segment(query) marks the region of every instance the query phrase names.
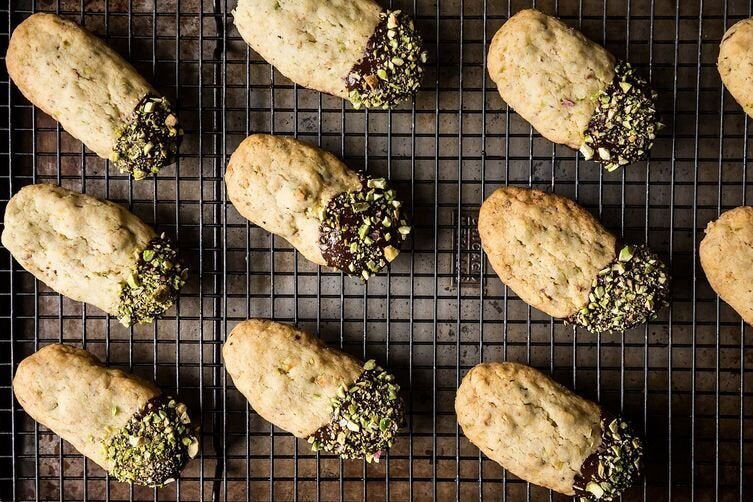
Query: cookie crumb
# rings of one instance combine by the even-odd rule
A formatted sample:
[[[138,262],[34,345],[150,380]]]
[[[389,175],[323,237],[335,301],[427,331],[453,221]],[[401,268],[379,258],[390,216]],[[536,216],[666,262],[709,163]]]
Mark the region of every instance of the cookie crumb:
[[[323,451],[336,454],[345,459],[355,459],[364,458],[368,462],[379,462],[380,457],[391,447],[396,436],[404,421],[404,405],[398,394],[400,389],[393,376],[377,365],[372,359],[364,363],[364,371],[350,387],[341,386],[332,401],[332,413],[330,423],[320,428],[307,439],[314,451]]]
[[[355,64],[346,78],[346,87],[349,92],[349,98],[355,109],[363,107],[388,109],[410,98],[419,88],[427,53],[423,50],[421,37],[415,29],[413,21],[410,17],[399,10],[391,11],[381,12],[379,22],[367,44],[364,56]]]
[[[159,396],[148,401],[143,410],[132,416],[123,427],[103,440],[103,446],[107,457],[113,464],[110,474],[120,481],[145,485],[150,487],[161,486],[177,478],[185,464],[198,453],[199,441],[187,412],[187,406],[169,397]]]
[[[616,65],[614,81],[596,97],[597,106],[586,131],[583,146],[579,149],[586,159],[600,162],[607,171],[611,172],[622,166],[644,159],[652,146],[657,132],[663,125],[659,122],[656,107],[656,93],[651,90],[647,82],[626,62],[620,62]]]
[[[117,133],[117,139],[110,159],[122,173],[131,173],[136,180],[142,179],[149,175],[158,173],[161,168],[173,162],[183,135],[183,131],[167,99],[163,97],[147,96],[143,98],[129,119],[120,129]]]
[[[164,234],[151,240],[138,256],[135,264],[126,280],[122,285],[118,310],[118,320],[127,327],[136,324],[153,322],[154,318],[164,313],[176,300],[179,292],[185,283],[187,269],[180,260],[172,242]]]
[[[597,274],[592,284],[588,304],[569,318],[565,322],[582,326],[595,333],[614,331],[624,331],[644,323],[654,318],[657,311],[668,305],[670,279],[667,267],[654,252],[644,245],[632,246],[625,245],[621,248],[616,259]]]

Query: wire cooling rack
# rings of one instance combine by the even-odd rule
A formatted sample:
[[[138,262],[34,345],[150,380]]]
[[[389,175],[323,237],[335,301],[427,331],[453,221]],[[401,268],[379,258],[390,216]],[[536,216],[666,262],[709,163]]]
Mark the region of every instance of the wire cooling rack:
[[[86,150],[10,86],[4,70],[1,79],[0,201],[4,204],[23,184],[51,182],[124,203],[149,223],[176,236],[193,273],[176,309],[154,325],[127,330],[98,310],[62,298],[24,272],[3,249],[0,255],[0,497],[4,500],[431,500],[553,500],[559,497],[515,478],[481,455],[459,432],[453,410],[454,391],[465,372],[479,361],[515,360],[550,371],[559,381],[629,417],[645,435],[648,447],[646,478],[625,500],[751,500],[753,469],[753,344],[750,328],[711,292],[697,260],[697,246],[707,222],[726,209],[752,201],[748,120],[723,89],[714,64],[725,27],[752,14],[749,1],[682,0],[539,1],[536,7],[559,15],[639,68],[660,93],[661,110],[668,125],[657,141],[650,160],[610,174],[541,138],[501,101],[485,72],[485,45],[506,18],[532,2],[475,0],[395,1],[393,5],[413,14],[430,52],[428,70],[416,102],[393,111],[355,111],[340,100],[294,86],[246,47],[231,23],[235,0],[12,0],[0,8],[2,54],[13,27],[34,10],[56,11],[103,36],[175,102],[187,132],[179,161],[152,180],[134,182]],[[575,198],[630,241],[647,242],[670,261],[674,277],[673,303],[653,324],[622,334],[598,336],[565,327],[524,304],[502,285],[485,263],[474,228],[480,202],[498,186],[508,183],[548,189]],[[391,178],[410,207],[416,234],[389,272],[363,283],[311,265],[281,240],[245,222],[227,201],[222,176],[227,158],[244,137],[253,131],[290,135],[340,154],[351,166]],[[224,373],[219,352],[227,331],[250,315],[294,322],[355,355],[374,358],[393,369],[406,390],[409,424],[386,459],[376,466],[311,453],[306,444],[271,426],[252,412]],[[27,416],[13,399],[9,381],[19,361],[39,347],[56,340],[84,346],[110,363],[157,380],[166,392],[180,394],[202,425],[203,453],[188,467],[180,481],[158,491],[119,484]]]

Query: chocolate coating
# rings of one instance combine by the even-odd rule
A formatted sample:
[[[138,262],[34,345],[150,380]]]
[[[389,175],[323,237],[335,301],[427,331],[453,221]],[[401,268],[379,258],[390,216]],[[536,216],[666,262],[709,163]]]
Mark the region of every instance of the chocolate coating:
[[[597,107],[589,123],[581,151],[588,161],[592,158],[601,163],[608,172],[639,160],[644,159],[652,146],[657,132],[661,127],[656,109],[656,95],[650,88],[647,82],[626,62],[620,62],[616,65],[614,81],[597,97]]]
[[[581,467],[580,474],[575,478],[573,487],[579,502],[596,501],[609,501],[620,496],[623,492],[632,486],[641,476],[641,463],[643,452],[643,447],[639,437],[630,424],[620,417],[615,417],[603,411],[601,421],[602,434],[600,446],[584,462]]]
[[[397,9],[396,11],[385,11],[380,14],[380,20],[368,42],[363,57],[355,64],[346,78],[346,87],[349,92],[349,98],[356,109],[362,106],[369,108],[390,108],[410,98],[419,87],[423,71],[423,65],[426,61],[426,53],[422,48],[422,41],[420,36],[415,30],[412,19]]]
[[[320,248],[323,256],[329,266],[341,270],[351,276],[357,276],[367,279],[381,270],[398,255],[400,246],[410,233],[411,229],[402,210],[402,203],[395,199],[395,191],[388,188],[386,180],[382,178],[370,179],[362,176],[362,187],[359,191],[341,193],[331,199],[324,210],[320,227]]]

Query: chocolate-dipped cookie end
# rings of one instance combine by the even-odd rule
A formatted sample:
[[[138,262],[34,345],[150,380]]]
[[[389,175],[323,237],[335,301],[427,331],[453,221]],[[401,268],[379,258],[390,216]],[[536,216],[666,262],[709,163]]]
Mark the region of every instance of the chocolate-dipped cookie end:
[[[120,322],[126,326],[151,322],[172,306],[185,282],[187,270],[179,258],[176,249],[168,237],[164,234],[151,240],[136,258],[136,263],[122,286],[117,316]]]
[[[399,10],[391,11],[381,12],[378,24],[368,42],[363,56],[353,67],[346,78],[346,87],[349,93],[349,99],[355,108],[392,108],[401,102],[409,99],[419,88],[427,55],[423,50],[421,37],[415,29],[413,21],[410,17]]]
[[[612,417],[605,414],[601,419],[602,436],[600,447],[586,459],[581,467],[580,474],[575,478],[573,487],[578,502],[610,501],[620,497],[622,493],[636,483],[641,475],[641,463],[643,452],[643,448],[641,440],[630,424],[620,417]]]
[[[112,465],[110,474],[120,481],[153,487],[163,485],[176,479],[190,458],[195,457],[199,449],[199,440],[192,425],[185,405],[171,398],[159,396],[148,401],[144,408],[132,417],[128,421],[121,429],[110,434],[103,442],[103,447]],[[116,414],[121,411],[114,407],[111,413]]]
[[[615,68],[615,76],[613,82],[596,97],[596,108],[587,128],[583,144],[580,149],[586,160],[594,160],[601,163],[607,171],[613,171],[620,167],[644,159],[652,146],[657,132],[663,125],[659,122],[656,106],[656,93],[651,90],[647,82],[626,62],[619,62]]]
[[[354,459],[365,458],[367,462],[379,462],[380,457],[391,447],[397,434],[404,421],[404,406],[399,394],[400,387],[395,381],[394,376],[375,364],[375,360],[369,360],[364,365],[364,371],[350,387],[341,386],[336,395],[332,400],[332,413],[330,423],[320,428],[307,439],[313,450],[334,453],[344,459]]]
[[[582,326],[595,333],[614,331],[625,331],[653,319],[660,309],[668,305],[670,279],[668,269],[658,256],[645,245],[632,246],[626,245],[620,249],[617,257],[606,267],[600,271],[594,280],[589,295],[589,302],[578,312],[568,318],[567,322]]]
[[[132,116],[122,127],[118,132],[118,137],[112,153],[110,159],[121,172],[133,174],[134,179],[139,180],[147,176],[158,173],[161,168],[171,164],[174,160],[183,135],[183,131],[171,106],[167,99],[163,97],[145,96],[134,111]]]
[[[411,228],[403,211],[401,201],[397,200],[395,191],[389,188],[385,178],[372,178],[362,177],[362,186],[360,190],[340,193],[331,199],[322,211],[320,229],[320,249],[327,265],[340,270],[349,275],[360,277],[366,280],[381,270],[398,256],[401,244],[411,232]]]

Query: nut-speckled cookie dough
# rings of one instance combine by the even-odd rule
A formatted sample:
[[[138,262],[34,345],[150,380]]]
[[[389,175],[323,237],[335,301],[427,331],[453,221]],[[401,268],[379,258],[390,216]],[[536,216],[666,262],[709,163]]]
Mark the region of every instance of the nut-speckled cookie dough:
[[[627,422],[602,411],[597,404],[582,398],[535,369],[521,364],[505,362],[478,364],[464,377],[456,395],[455,406],[458,422],[467,438],[490,458],[523,479],[568,495],[576,495],[580,501],[609,500],[616,498],[639,479],[642,448],[640,440]]]
[[[714,291],[740,315],[746,323],[753,325],[753,207],[743,206],[725,212],[716,220],[709,223],[705,231],[706,234],[700,245],[699,251],[701,263],[708,280]]]
[[[738,22],[728,29],[721,42],[717,65],[722,81],[729,92],[742,107],[747,114],[753,117],[753,17]]]
[[[223,349],[223,360],[235,386],[246,398],[257,413],[270,422],[300,438],[306,438],[314,450],[332,453],[346,459],[363,458],[370,462],[377,461],[392,444],[404,418],[404,409],[394,377],[375,364],[373,360],[362,363],[349,355],[328,347],[317,338],[292,326],[268,320],[252,319],[238,324],[228,336]]]
[[[557,195],[521,187],[504,187],[495,191],[482,204],[479,217],[479,233],[483,248],[495,272],[523,301],[554,317],[562,318],[595,332],[622,331],[650,320],[660,308],[666,305],[669,292],[669,278],[666,266],[645,246],[618,246],[617,239],[600,224],[590,213],[571,200]]]
[[[74,300],[91,304],[117,317],[125,325],[150,322],[165,311],[174,303],[185,280],[186,270],[178,259],[176,249],[165,235],[157,235],[154,230],[120,205],[53,185],[39,184],[23,187],[9,202],[5,210],[2,243],[25,269],[54,290]]]
[[[37,13],[24,20],[13,32],[8,48],[6,63],[9,75],[26,98],[60,123],[66,131],[80,140],[100,157],[109,159],[123,172],[131,173],[137,180],[157,172],[174,161],[183,132],[169,102],[156,91],[130,64],[101,40],[77,24],[50,13]]]
[[[419,87],[426,58],[421,39],[408,15],[398,10],[384,10],[372,0],[240,0],[233,13],[235,25],[245,41],[266,60],[292,81],[304,86],[350,100],[355,107],[391,108],[411,97]]]
[[[93,355],[85,350],[62,344],[53,344],[45,347],[20,362],[13,381],[14,394],[23,408],[33,419],[47,427],[70,443],[79,451],[121,481],[150,486],[160,486],[175,479],[188,461],[196,455],[199,449],[199,440],[184,404],[163,395],[154,384],[120,370],[107,368]]]
[[[381,270],[398,256],[401,244],[411,232],[402,205],[385,179],[369,177],[351,170],[334,155],[291,138],[257,134],[245,139],[231,156],[225,175],[228,197],[241,215],[265,229],[284,238],[308,259],[316,264],[329,266],[353,276],[367,279]]]
[[[519,11],[501,27],[492,40],[488,54],[489,73],[504,101],[546,138],[581,151],[587,160],[594,159],[610,171],[644,158],[653,143],[659,125],[655,104],[655,94],[627,63],[618,61],[605,49],[555,18],[533,9]]]

